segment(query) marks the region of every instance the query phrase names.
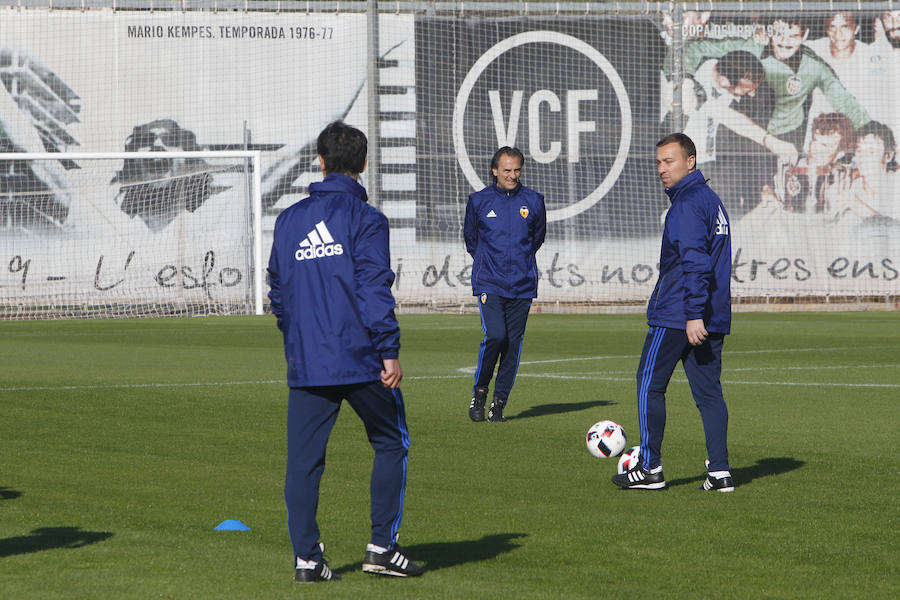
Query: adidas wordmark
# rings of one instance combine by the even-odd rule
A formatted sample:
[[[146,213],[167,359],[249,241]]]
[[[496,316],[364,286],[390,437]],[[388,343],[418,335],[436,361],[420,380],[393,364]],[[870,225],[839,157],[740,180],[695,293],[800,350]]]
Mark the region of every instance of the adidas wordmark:
[[[313,230],[309,232],[306,238],[299,243],[299,248],[295,253],[295,259],[299,261],[343,254],[343,246],[339,243],[335,243],[333,238],[323,221],[319,221]]]
[[[720,205],[718,212],[716,223],[716,235],[728,235],[729,231],[729,224]]]

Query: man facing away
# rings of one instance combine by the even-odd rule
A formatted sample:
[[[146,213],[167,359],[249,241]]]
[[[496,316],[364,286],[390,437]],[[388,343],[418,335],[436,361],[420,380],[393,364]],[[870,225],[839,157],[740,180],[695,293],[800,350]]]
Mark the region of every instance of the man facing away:
[[[285,209],[276,220],[272,250],[268,267],[271,307],[284,338],[289,396],[287,423],[287,467],[284,493],[288,517],[288,527],[295,557],[295,580],[299,582],[333,581],[341,578],[325,562],[316,519],[320,481],[324,470],[326,445],[343,399],[347,401],[362,420],[375,454],[370,482],[371,536],[363,561],[363,572],[405,577],[421,575],[425,570],[407,558],[396,542],[402,518],[409,442],[403,399],[399,387],[403,374],[398,360],[400,331],[394,312],[395,303],[390,289],[395,277],[390,268],[388,223],[384,214],[368,204],[366,191],[357,181],[367,162],[367,141],[364,133],[337,120],[326,127],[317,138],[317,151],[325,180],[309,185],[311,196]]]
[[[490,422],[506,422],[503,414],[518,368],[527,318],[533,298],[537,296],[538,274],[535,255],[543,243],[546,230],[546,214],[543,196],[519,182],[525,158],[519,149],[506,146],[497,150],[491,159],[491,173],[495,183],[470,195],[466,208],[464,230],[466,249],[473,258],[471,277],[473,295],[478,297],[484,336],[480,345],[469,415],[472,421],[484,421],[488,388],[499,356],[493,401],[487,414]]]
[[[641,443],[639,464],[625,473],[613,476],[612,482],[623,488],[660,489],[666,487],[660,455],[666,420],[665,393],[675,367],[681,360],[702,419],[708,456],[706,478],[700,489],[730,492],[734,490],[728,459],[727,444],[728,414],[721,387],[721,354],[725,335],[730,332],[731,316],[730,280],[731,276],[731,239],[729,218],[719,198],[696,167],[696,149],[690,138],[682,133],[673,133],[657,142],[657,169],[672,205],[666,216],[659,265],[659,278],[649,301],[647,313],[649,327],[637,372],[637,396]]]

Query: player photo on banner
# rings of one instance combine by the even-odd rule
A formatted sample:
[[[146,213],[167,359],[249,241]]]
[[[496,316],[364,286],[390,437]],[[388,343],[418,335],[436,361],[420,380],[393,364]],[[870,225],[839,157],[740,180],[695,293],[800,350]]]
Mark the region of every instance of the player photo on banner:
[[[732,219],[735,243],[735,287],[740,291],[752,289],[756,282],[791,294],[805,290],[850,291],[860,288],[897,293],[900,273],[900,203],[896,155],[897,134],[900,130],[900,105],[895,100],[900,89],[900,11],[877,12],[836,10],[827,12],[768,13],[687,11],[680,26],[684,41],[682,101],[686,133],[697,143],[697,164],[722,199]],[[671,120],[674,83],[672,53],[673,19],[663,17],[661,35],[669,48],[661,75],[660,119],[664,129]]]
[[[94,161],[16,161],[6,164],[0,177],[0,235],[4,261],[29,266],[7,274],[11,290],[21,296],[71,296],[80,302],[144,294],[149,301],[186,297],[212,302],[246,294],[250,225],[246,166],[241,159],[169,158],[167,151],[262,150],[263,227],[269,232],[277,212],[305,195],[307,185],[321,177],[316,161],[315,138],[326,123],[340,118],[366,129],[366,99],[365,14],[60,11],[7,11],[0,22],[0,134],[5,152],[160,152],[160,158]],[[386,47],[397,47],[412,37],[411,19],[388,19],[383,37]]]

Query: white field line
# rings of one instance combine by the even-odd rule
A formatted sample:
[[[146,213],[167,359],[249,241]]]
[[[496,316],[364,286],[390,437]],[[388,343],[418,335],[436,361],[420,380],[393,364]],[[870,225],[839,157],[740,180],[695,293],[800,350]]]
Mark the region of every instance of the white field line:
[[[222,387],[227,386],[285,384],[283,379],[277,380],[242,381],[224,382],[203,382],[167,383],[120,384],[94,385],[74,385],[40,386],[0,387],[0,392],[37,391],[61,391],[84,390],[127,389],[162,388],[207,387]]]
[[[0,387],[0,393],[8,392],[103,390],[181,388],[198,387],[218,387],[264,385],[286,385],[283,379],[271,380],[222,381],[214,382],[156,383],[38,386]],[[519,372],[517,377],[583,381],[631,382],[635,379],[632,370],[626,371],[609,371],[564,373],[529,373]],[[900,384],[811,382],[740,381],[726,378],[723,384],[728,385],[765,385],[811,387],[865,388],[881,388],[900,389]],[[780,367],[724,369],[725,374],[737,372],[758,372],[778,370],[811,371],[846,369],[871,369],[900,368],[900,364],[885,364],[881,365],[833,365],[818,367]],[[468,378],[475,368],[466,367],[457,370],[457,375],[406,376],[405,381],[417,381]],[[522,365],[555,362],[570,362],[621,357],[590,357],[544,361],[523,362]],[[686,381],[683,375],[676,372],[672,381],[677,383]]]
[[[152,389],[171,388],[247,386],[258,385],[285,385],[285,380],[271,380],[219,382],[155,383],[131,384],[38,386],[0,387],[0,393],[12,392],[102,390]],[[900,389],[900,384],[817,382],[807,382],[745,381],[726,378],[723,382],[724,386],[737,385],[814,387],[853,388],[875,388]],[[517,377],[583,381],[633,382],[634,376],[618,376],[598,374],[582,375],[543,373],[525,373],[519,372]],[[454,375],[414,376],[403,378],[408,381],[469,378],[467,374]],[[673,383],[686,382],[684,378],[676,375],[673,379]],[[832,370],[837,367],[830,366],[820,368],[824,370]]]
[[[788,382],[766,381],[744,381],[728,379],[722,381],[724,387],[735,385],[778,386],[821,387],[854,388],[877,388],[900,389],[900,384],[858,383],[810,382]],[[518,373],[517,377],[541,378],[567,380],[603,381],[624,382],[633,382],[635,377],[587,376],[573,376],[554,374],[532,374]],[[672,383],[686,383],[686,378],[676,376],[672,378]],[[831,367],[823,367],[823,369],[831,369]]]

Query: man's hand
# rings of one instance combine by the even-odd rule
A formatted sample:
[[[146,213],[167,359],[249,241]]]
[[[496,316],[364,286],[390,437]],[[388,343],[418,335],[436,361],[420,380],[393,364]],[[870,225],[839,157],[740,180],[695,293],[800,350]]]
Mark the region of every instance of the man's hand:
[[[782,140],[767,132],[763,138],[763,145],[777,156],[783,163],[792,164],[797,164],[799,158],[799,154],[795,145],[789,142]]]
[[[701,344],[706,340],[708,333],[705,327],[702,319],[695,319],[686,321],[686,331],[689,342],[692,346],[697,346]]]
[[[384,386],[391,389],[398,389],[403,376],[403,373],[398,359],[383,359],[383,364],[384,368],[381,372],[381,381]]]
[[[757,25],[752,36],[753,41],[758,44],[762,46],[768,46],[770,39],[767,30],[766,26],[762,25]]]

